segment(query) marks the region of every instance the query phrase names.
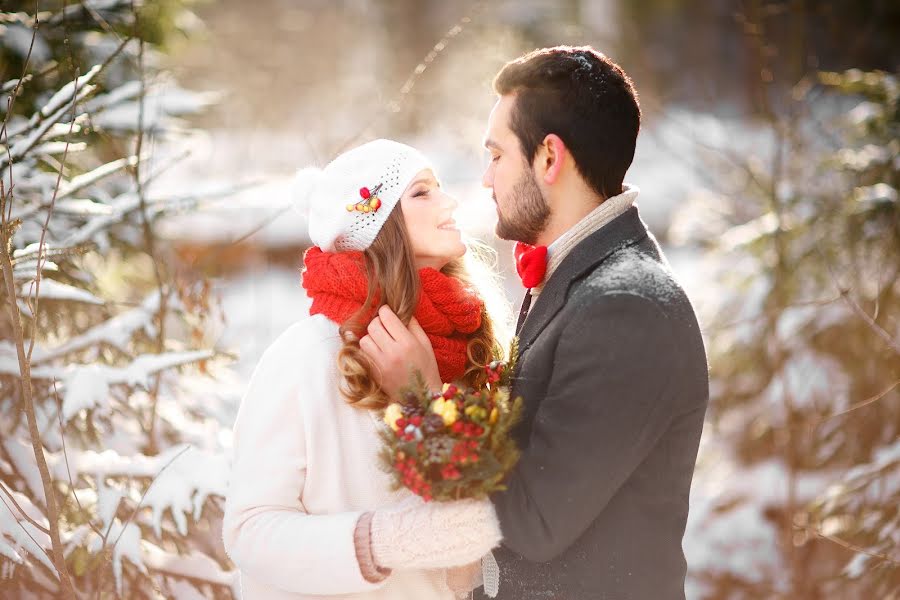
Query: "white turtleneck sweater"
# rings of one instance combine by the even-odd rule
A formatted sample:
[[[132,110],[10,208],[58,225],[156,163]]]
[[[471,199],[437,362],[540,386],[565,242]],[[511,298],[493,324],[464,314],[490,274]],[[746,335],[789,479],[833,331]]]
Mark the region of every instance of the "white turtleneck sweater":
[[[627,211],[635,202],[640,190],[636,187],[625,183],[623,193],[607,199],[548,246],[547,269],[543,282],[531,290],[531,294],[534,299],[539,295],[544,285],[565,258],[579,243],[602,227]]]

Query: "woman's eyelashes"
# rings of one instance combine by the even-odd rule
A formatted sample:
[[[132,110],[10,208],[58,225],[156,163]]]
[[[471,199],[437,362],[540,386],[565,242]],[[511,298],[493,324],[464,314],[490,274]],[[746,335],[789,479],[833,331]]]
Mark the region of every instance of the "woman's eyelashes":
[[[413,197],[422,197],[427,196],[435,189],[440,188],[440,183],[437,183],[432,186],[424,186],[419,188],[413,193]]]

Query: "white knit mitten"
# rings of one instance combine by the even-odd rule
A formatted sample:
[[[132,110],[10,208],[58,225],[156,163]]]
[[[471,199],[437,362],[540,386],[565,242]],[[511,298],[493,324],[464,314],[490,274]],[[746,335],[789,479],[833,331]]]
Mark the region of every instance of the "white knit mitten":
[[[476,561],[500,542],[501,536],[498,519],[491,503],[486,500],[463,500],[448,502],[426,502],[416,495],[396,505],[376,510],[371,520],[371,546],[373,556],[378,567],[397,569],[420,568],[446,568],[464,565]]]

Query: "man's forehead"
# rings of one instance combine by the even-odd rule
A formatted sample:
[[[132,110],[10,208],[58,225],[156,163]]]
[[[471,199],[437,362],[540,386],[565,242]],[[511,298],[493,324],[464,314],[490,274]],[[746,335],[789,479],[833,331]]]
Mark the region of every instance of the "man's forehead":
[[[488,119],[487,130],[484,139],[484,145],[488,148],[501,148],[504,138],[510,133],[507,123],[507,113],[509,109],[509,103],[505,101],[508,97],[505,96],[498,99],[491,112]]]

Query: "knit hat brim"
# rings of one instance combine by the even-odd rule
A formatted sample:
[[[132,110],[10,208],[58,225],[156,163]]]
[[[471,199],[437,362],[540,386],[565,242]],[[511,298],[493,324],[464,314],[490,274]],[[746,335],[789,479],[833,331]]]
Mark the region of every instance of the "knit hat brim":
[[[309,233],[311,241],[325,251],[331,252],[367,249],[371,245],[408,186],[421,171],[433,168],[430,162],[414,148],[392,140],[378,139],[343,153],[325,167],[320,176],[313,179],[308,201]],[[380,205],[375,211],[363,212],[350,209],[362,200],[361,188],[376,190]]]

